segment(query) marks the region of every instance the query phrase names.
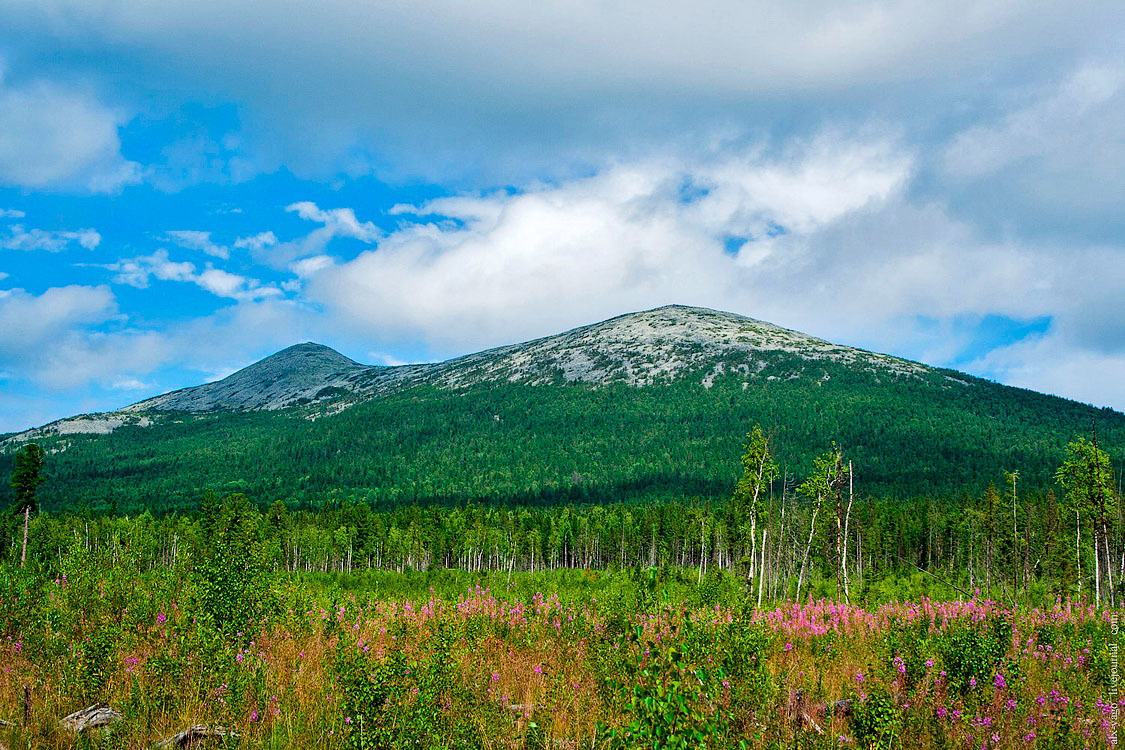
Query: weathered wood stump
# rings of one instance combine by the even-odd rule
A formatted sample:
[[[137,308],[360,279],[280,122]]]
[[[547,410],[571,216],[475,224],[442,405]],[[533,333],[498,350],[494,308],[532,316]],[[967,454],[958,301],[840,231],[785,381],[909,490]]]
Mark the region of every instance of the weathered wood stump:
[[[196,725],[162,740],[156,744],[156,748],[189,747],[192,743],[201,742],[210,738],[238,737],[237,733],[222,726]]]
[[[73,713],[58,721],[62,727],[73,733],[77,734],[92,728],[107,726],[122,720],[124,716],[105,703],[98,703],[89,707]]]

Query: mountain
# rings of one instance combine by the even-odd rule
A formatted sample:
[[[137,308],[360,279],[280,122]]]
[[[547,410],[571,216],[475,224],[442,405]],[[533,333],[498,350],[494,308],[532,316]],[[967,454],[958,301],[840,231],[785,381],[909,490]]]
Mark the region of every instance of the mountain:
[[[309,342],[289,347],[216,382],[176,391],[147,400],[126,408],[124,412],[167,411],[205,412],[218,410],[261,409],[280,409],[318,399],[318,394],[331,393],[333,389],[348,388],[353,376],[373,369],[359,364],[330,348],[319,344]]]
[[[717,499],[727,498],[738,472],[742,439],[755,423],[773,433],[775,452],[790,477],[800,477],[834,440],[855,461],[860,490],[885,495],[975,493],[1010,469],[1019,469],[1025,489],[1046,489],[1067,443],[1096,417],[1103,443],[1120,463],[1125,415],[831,342],[746,317],[701,308],[670,306],[621,316],[557,335],[435,363],[391,367],[362,365],[327,347],[309,342],[290,347],[218,381],[165,394],[107,414],[77,416],[10,437],[0,445],[0,473],[9,470],[13,448],[33,438],[50,450],[50,478],[41,491],[48,508],[75,505],[128,512],[192,508],[206,490],[243,492],[262,503],[281,500],[313,506],[338,500],[386,504],[482,502],[534,503]]]
[[[674,305],[620,316],[553,336],[488,350],[440,363],[393,367],[360,365],[329,348],[312,342],[290,347],[217,382],[180,390],[141,402],[121,411],[129,413],[156,411],[274,410],[325,402],[355,402],[416,384],[458,389],[484,383],[502,382],[535,385],[586,384],[600,386],[617,383],[641,387],[694,376],[707,388],[716,377],[730,373],[748,380],[759,378],[765,370],[781,365],[784,373],[763,375],[766,379],[799,376],[816,363],[833,362],[864,370],[895,375],[919,375],[933,369],[903,359],[838,345],[747,317],[701,308]]]

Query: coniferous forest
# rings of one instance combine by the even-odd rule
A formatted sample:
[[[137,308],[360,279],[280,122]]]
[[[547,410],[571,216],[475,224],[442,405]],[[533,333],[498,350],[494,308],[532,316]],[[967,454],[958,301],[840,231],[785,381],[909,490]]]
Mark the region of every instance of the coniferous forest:
[[[394,422],[385,417],[441,395],[429,391],[365,410],[320,433],[306,460],[314,461],[359,421],[379,416],[401,451],[355,462],[386,477],[405,453],[436,456],[433,469],[365,496],[329,490],[340,474],[274,478],[264,469],[223,492],[203,488],[197,501],[153,502],[164,481],[139,471],[142,461],[226,459],[225,472],[252,460],[237,445],[296,451],[299,441],[223,442],[271,424],[269,415],[205,416],[200,434],[168,432],[170,443],[107,465],[94,481],[141,488],[105,505],[78,491],[68,504],[64,488],[97,452],[98,438],[74,439],[43,453],[26,446],[13,454],[0,572],[0,643],[9,663],[0,679],[0,712],[28,714],[9,726],[13,745],[68,747],[75,740],[107,748],[198,741],[224,746],[389,747],[807,747],[1088,746],[1116,740],[1112,637],[1125,578],[1119,474],[1096,422],[1057,448],[1057,435],[1028,429],[973,459],[988,467],[1020,455],[1027,464],[996,472],[982,490],[956,473],[890,492],[895,471],[909,472],[925,460],[904,448],[882,462],[837,440],[790,454],[782,430],[754,425],[736,437],[692,442],[653,428],[642,435],[562,429],[569,406],[545,398],[524,412],[506,411],[502,394],[459,393],[460,406]],[[657,403],[639,399],[618,425],[662,420]],[[684,392],[663,421],[691,428],[691,392]],[[737,445],[727,460],[689,461],[711,445]],[[508,460],[480,481],[470,467],[499,454]],[[625,465],[597,468],[593,459],[613,444]],[[472,419],[504,431],[504,440],[482,441]],[[309,492],[290,503],[275,494],[295,480]],[[59,716],[100,700],[99,719]],[[153,433],[125,428],[114,451]],[[355,432],[356,456],[386,438],[365,438]],[[521,466],[541,466],[541,480],[517,477]],[[918,419],[916,446],[936,439]],[[615,399],[624,395],[583,390],[580,399]],[[883,482],[864,480],[867,465],[879,465]],[[107,722],[103,733],[82,729],[81,721]]]

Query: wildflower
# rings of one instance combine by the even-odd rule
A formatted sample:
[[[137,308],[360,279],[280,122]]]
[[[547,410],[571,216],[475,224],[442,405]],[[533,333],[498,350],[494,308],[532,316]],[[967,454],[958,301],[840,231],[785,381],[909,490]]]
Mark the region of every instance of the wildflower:
[[[994,685],[997,689],[1001,689],[1006,687],[1006,683],[1004,677],[1000,673],[996,673],[993,681]]]
[[[791,652],[793,647],[791,642],[787,642],[784,647],[784,651],[789,652],[790,650]]]
[[[163,612],[157,613],[156,620],[157,624],[162,625],[166,622],[166,616]]]
[[[253,722],[257,722],[259,717],[258,711],[255,708],[251,713],[250,717],[250,721]]]

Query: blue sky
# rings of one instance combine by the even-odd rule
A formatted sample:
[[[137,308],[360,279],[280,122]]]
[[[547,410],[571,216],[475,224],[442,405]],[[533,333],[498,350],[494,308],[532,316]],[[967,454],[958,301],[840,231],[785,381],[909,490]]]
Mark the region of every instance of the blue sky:
[[[1125,408],[1125,101],[1125,6],[1118,2],[872,0],[613,4],[597,3],[254,3],[232,0],[160,5],[130,0],[10,0],[0,5],[0,431],[22,429],[74,413],[105,410],[223,375],[289,344],[315,339],[365,363],[431,360],[547,334],[633,310],[680,302],[730,310],[818,335],[1100,405]]]

